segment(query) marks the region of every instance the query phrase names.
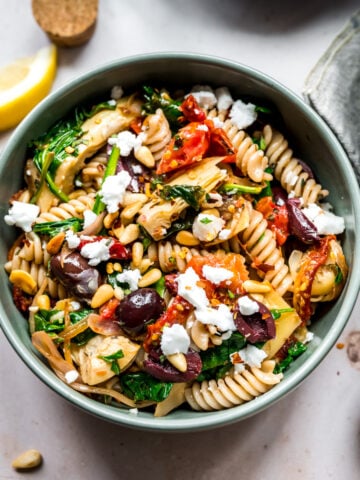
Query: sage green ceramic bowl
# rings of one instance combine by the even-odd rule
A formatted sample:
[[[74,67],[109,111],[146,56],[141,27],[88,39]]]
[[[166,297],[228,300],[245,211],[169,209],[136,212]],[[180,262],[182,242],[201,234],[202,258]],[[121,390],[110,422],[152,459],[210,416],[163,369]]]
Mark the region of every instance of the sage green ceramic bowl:
[[[246,66],[222,59],[194,54],[164,53],[126,58],[96,69],[71,82],[48,97],[23,121],[13,134],[1,156],[0,171],[1,224],[0,255],[1,264],[5,263],[8,249],[15,237],[15,231],[4,223],[3,218],[8,209],[8,199],[21,187],[27,142],[43,132],[78,104],[97,97],[108,98],[110,90],[114,85],[121,85],[126,89],[146,84],[191,86],[195,84],[229,87],[235,98],[249,95],[274,103],[283,118],[300,156],[308,162],[324,186],[330,190],[329,200],[335,207],[337,214],[345,217],[346,229],[343,239],[343,246],[350,268],[347,284],[340,298],[324,310],[310,328],[320,340],[311,344],[307,352],[298,359],[286,373],[283,381],[267,393],[250,402],[228,410],[208,413],[200,413],[180,409],[163,418],[154,418],[150,413],[140,412],[136,416],[124,410],[96,402],[73,390],[57,378],[32,347],[28,332],[26,320],[20,315],[13,303],[7,275],[4,270],[0,269],[0,306],[1,326],[12,346],[33,373],[52,389],[76,406],[98,417],[124,426],[155,431],[192,431],[217,427],[239,421],[257,413],[270,406],[298,386],[324,358],[336,341],[349,318],[359,290],[360,276],[360,243],[355,240],[360,237],[360,201],[359,188],[350,164],[337,140],[319,116],[296,95],[269,77]]]

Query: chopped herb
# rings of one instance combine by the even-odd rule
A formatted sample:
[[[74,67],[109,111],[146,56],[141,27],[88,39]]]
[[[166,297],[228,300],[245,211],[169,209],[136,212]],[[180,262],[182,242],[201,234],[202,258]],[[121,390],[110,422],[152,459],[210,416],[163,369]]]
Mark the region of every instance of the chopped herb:
[[[59,233],[71,229],[75,232],[82,230],[83,226],[83,220],[75,217],[72,217],[67,219],[58,221],[48,222],[39,223],[34,225],[33,230],[36,234],[48,235],[52,237],[56,236]]]
[[[163,185],[165,180],[163,175],[155,175],[151,178],[150,183],[150,188],[152,191],[156,190],[157,186],[159,185]]]
[[[293,312],[295,311],[294,308],[284,308],[282,309],[271,309],[270,311],[274,320],[279,319],[283,313]]]
[[[294,345],[289,348],[287,353],[287,357],[280,362],[275,366],[274,371],[275,374],[284,372],[290,365],[295,359],[307,350],[307,346],[301,342],[297,341]]]
[[[257,105],[256,107],[255,105],[255,111],[259,113],[271,114],[272,112],[273,111],[269,108],[264,106]]]
[[[119,349],[118,351],[112,354],[104,356],[98,356],[98,357],[106,362],[111,364],[111,369],[117,376],[120,372],[120,368],[118,364],[117,360],[123,358],[124,356],[122,349]]]
[[[235,294],[230,290],[227,290],[228,297],[231,299],[234,299],[235,298]]]
[[[335,264],[337,271],[335,279],[335,283],[336,285],[340,284],[343,280],[343,275],[342,271],[339,266],[340,265]]]
[[[166,290],[165,279],[165,278],[163,275],[154,285],[154,287],[157,293],[163,298]]]
[[[170,392],[173,385],[173,383],[160,381],[145,372],[137,372],[135,373],[126,373],[121,376],[120,379],[121,386],[124,394],[135,401],[151,401],[160,402],[166,399]]]
[[[167,92],[162,92],[149,86],[143,86],[143,95],[145,102],[143,107],[145,113],[150,114],[154,114],[159,107],[163,110],[165,116],[169,122],[170,126],[172,130],[177,130],[181,123],[180,117],[182,117],[182,113],[180,109],[181,102],[172,99]]]
[[[204,224],[207,224],[212,223],[212,220],[207,217],[205,217],[201,219],[200,222]]]
[[[199,204],[201,199],[204,197],[205,193],[204,189],[200,186],[182,185],[164,185],[163,189],[159,193],[160,197],[168,201],[177,198],[181,198],[190,206],[197,210],[200,206]]]
[[[255,194],[259,194],[263,188],[263,184],[257,184],[247,181],[242,184],[229,184],[229,183],[222,185],[219,191],[222,193],[229,195],[239,195],[245,193]]]
[[[259,137],[261,138],[253,137],[252,139],[253,143],[257,145],[259,149],[265,151],[266,147],[266,145],[265,140],[263,136]]]

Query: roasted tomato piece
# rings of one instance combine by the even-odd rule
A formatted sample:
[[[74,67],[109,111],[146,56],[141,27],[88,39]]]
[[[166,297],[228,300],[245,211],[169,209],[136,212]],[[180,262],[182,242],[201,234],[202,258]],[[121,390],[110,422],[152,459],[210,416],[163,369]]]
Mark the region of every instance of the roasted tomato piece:
[[[234,162],[236,158],[235,154],[236,152],[232,144],[225,131],[221,128],[213,128],[211,132],[210,144],[209,149],[207,153],[208,156],[227,156],[229,157],[223,160],[227,163]]]
[[[156,172],[157,174],[161,174],[176,170],[182,167],[193,164],[201,160],[208,149],[210,144],[210,130],[211,126],[207,125],[207,121],[203,122],[192,122],[179,130],[172,139],[164,153]]]
[[[180,106],[180,109],[183,115],[188,122],[202,122],[207,118],[205,113],[198,104],[194,96],[190,94],[182,103]]]
[[[273,231],[275,235],[277,243],[280,246],[284,244],[289,234],[289,227],[288,212],[286,204],[280,205],[275,204],[270,196],[261,198],[257,203],[255,209],[262,213],[264,217],[267,221],[269,229]]]

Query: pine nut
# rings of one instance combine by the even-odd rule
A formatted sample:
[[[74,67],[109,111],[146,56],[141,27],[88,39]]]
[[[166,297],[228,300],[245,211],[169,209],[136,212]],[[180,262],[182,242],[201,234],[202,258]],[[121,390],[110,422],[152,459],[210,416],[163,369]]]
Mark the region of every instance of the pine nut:
[[[113,263],[109,262],[106,265],[106,273],[108,274],[112,274],[114,272],[114,268]]]
[[[94,308],[98,308],[109,300],[114,296],[114,290],[111,285],[107,284],[102,284],[97,290],[92,298],[91,303],[91,307]]]
[[[213,215],[219,217],[220,217],[220,212],[215,208],[210,208],[208,209],[202,210],[201,213],[207,215]]]
[[[65,232],[59,232],[59,233],[50,239],[47,244],[46,247],[47,252],[51,255],[53,255],[57,254],[60,250],[63,243],[65,239]]]
[[[135,241],[140,235],[140,229],[138,224],[133,223],[126,226],[123,232],[120,236],[119,241],[124,245],[126,245]]]
[[[124,291],[121,287],[117,286],[114,289],[114,295],[116,299],[121,301],[122,300],[124,299],[125,295]]]
[[[125,207],[122,211],[120,216],[123,223],[128,223],[133,220],[135,216],[140,210],[143,204],[142,202],[137,202],[132,204]]]
[[[20,269],[16,269],[11,272],[9,278],[10,282],[18,287],[26,293],[30,295],[35,295],[37,288],[37,282],[33,278],[30,273]]]
[[[190,232],[185,230],[181,230],[176,236],[176,240],[179,244],[187,246],[194,246],[199,245],[200,241]]]
[[[175,353],[177,354],[167,355],[166,357],[169,362],[178,370],[181,372],[186,372],[187,370],[187,361],[185,355],[182,353]]]
[[[135,242],[132,247],[132,266],[133,264],[134,268],[138,268],[140,265],[143,258],[144,250],[143,244],[140,242]]]
[[[135,150],[134,155],[137,160],[145,166],[149,168],[153,168],[155,165],[155,160],[152,153],[148,147],[144,146],[141,146]]]
[[[154,268],[150,270],[144,275],[143,275],[141,279],[139,280],[138,285],[141,288],[146,287],[153,284],[159,280],[162,276],[162,273],[160,269]]]
[[[42,463],[42,458],[41,454],[38,450],[34,449],[30,449],[20,454],[18,457],[13,460],[12,464],[12,468],[21,470],[24,469],[30,469],[34,468],[38,466]]]
[[[148,199],[147,195],[139,193],[137,193],[125,192],[124,195],[122,204],[124,208],[125,207],[131,205],[134,203],[141,202],[142,204],[147,203]]]
[[[150,259],[145,258],[144,260],[143,258],[140,264],[139,269],[142,275],[143,274],[149,269],[149,268],[153,263]]]
[[[108,213],[105,217],[103,222],[104,226],[106,229],[110,229],[112,225],[117,218],[118,216],[118,211],[112,213]]]

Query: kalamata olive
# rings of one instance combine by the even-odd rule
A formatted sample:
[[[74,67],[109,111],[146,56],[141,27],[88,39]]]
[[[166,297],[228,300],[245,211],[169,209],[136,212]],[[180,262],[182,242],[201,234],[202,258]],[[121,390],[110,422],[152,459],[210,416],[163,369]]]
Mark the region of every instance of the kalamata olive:
[[[51,258],[50,263],[50,271],[53,276],[57,278],[62,285],[74,295],[81,298],[90,299],[101,284],[101,275],[95,268],[90,266],[87,260],[78,253],[74,252],[64,255],[61,252]]]
[[[289,227],[290,233],[296,237],[304,243],[311,244],[321,239],[320,238],[316,227],[304,214],[300,208],[300,200],[297,198],[291,198],[286,201],[287,210],[288,210],[289,223]]]
[[[170,362],[166,360],[161,363],[154,357],[150,356],[143,363],[145,371],[160,380],[168,382],[186,382],[194,380],[200,373],[202,368],[202,361],[199,353],[193,350],[189,350],[185,355],[187,362],[187,369],[185,372],[181,372],[174,367]]]
[[[140,333],[144,328],[146,324],[151,320],[156,320],[163,312],[165,308],[165,302],[155,290],[151,288],[141,288],[126,296],[120,303],[116,311],[116,315],[123,329],[130,333]]]
[[[240,312],[240,308],[237,302],[235,309],[234,322],[238,330],[250,343],[263,342],[275,337],[275,323],[270,311],[263,303],[253,300],[254,302],[258,304],[258,312],[249,315],[245,315]]]

